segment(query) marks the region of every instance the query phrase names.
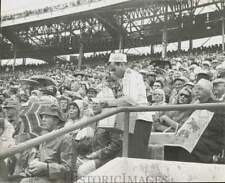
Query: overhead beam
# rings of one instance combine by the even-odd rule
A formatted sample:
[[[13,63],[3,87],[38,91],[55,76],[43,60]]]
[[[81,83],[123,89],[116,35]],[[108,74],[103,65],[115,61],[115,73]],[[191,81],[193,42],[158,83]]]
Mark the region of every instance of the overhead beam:
[[[96,13],[95,15],[101,23],[105,28],[110,35],[111,35],[113,39],[114,38],[118,39],[122,33],[123,36],[126,36],[127,33],[125,29],[123,29],[123,28],[115,19],[114,17],[113,19],[113,15],[105,14]]]
[[[28,43],[26,43],[17,36],[14,32],[9,29],[4,29],[1,31],[3,36],[4,36],[11,42],[15,45],[20,48],[21,48],[25,49],[28,48],[30,49],[34,46]]]

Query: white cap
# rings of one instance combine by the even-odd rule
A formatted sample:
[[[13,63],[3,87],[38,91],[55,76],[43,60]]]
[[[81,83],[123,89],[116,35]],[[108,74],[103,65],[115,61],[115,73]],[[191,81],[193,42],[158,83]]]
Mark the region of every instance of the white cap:
[[[127,55],[122,53],[111,53],[110,55],[109,62],[121,62],[126,63],[127,61]]]

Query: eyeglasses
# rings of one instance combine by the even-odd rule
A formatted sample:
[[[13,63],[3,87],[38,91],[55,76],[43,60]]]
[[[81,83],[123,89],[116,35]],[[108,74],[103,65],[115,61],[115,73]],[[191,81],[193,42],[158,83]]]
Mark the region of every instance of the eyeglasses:
[[[154,83],[153,87],[161,87],[161,85],[155,84]]]
[[[182,93],[181,92],[180,96],[183,97],[189,98],[191,96],[189,95]]]
[[[185,84],[174,84],[174,86],[179,87],[183,86]]]
[[[163,94],[159,93],[152,93],[152,95],[157,96],[163,96]]]

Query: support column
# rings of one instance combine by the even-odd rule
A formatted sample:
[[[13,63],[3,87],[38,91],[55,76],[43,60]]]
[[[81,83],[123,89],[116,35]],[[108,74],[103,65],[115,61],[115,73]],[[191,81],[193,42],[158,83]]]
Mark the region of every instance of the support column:
[[[84,55],[84,45],[81,39],[79,51],[78,64],[78,69],[80,70],[82,63],[82,62]]]
[[[222,23],[222,51],[224,54],[224,44],[225,40],[224,35],[224,28],[225,24],[224,19],[223,17],[221,21]]]
[[[179,39],[178,44],[178,51],[180,54],[181,50],[181,41]]]
[[[162,45],[162,58],[165,58],[166,57],[167,47],[167,31],[165,28],[163,31]]]
[[[193,35],[192,37],[192,32],[194,28],[193,24],[194,18],[194,14],[195,10],[192,10],[190,13],[191,21],[190,19],[191,23],[190,21],[189,33],[190,31],[189,35],[190,33],[189,38],[189,50],[192,51],[193,47],[193,37],[192,39]],[[192,7],[194,6],[192,5],[191,5]]]
[[[14,44],[14,55],[13,68],[13,73],[15,71],[16,57],[16,46]]]
[[[26,65],[26,58],[23,58],[22,63],[22,65]]]
[[[191,37],[189,40],[189,50],[192,51],[193,47],[193,41]]]
[[[84,48],[83,35],[83,31],[85,30],[81,29],[80,32],[80,41],[79,45],[80,43],[79,47],[80,45],[79,50],[78,65],[78,69],[80,70],[82,63],[82,62],[84,55]]]
[[[154,54],[154,46],[155,45],[151,44],[151,54]]]
[[[122,53],[123,53],[123,37],[124,36],[120,35],[119,40],[119,52]]]
[[[122,53],[124,52],[124,39],[122,31],[123,27],[123,17],[121,14],[121,16],[118,20],[118,24],[120,25],[120,29],[119,42],[119,52]]]
[[[167,14],[168,10],[168,6],[167,5],[166,10],[164,17],[164,22],[165,20],[164,24],[162,36],[162,58],[164,59],[166,57],[167,53],[167,21],[168,17]]]
[[[179,30],[178,39],[178,51],[180,54],[181,50],[181,39],[180,35],[181,37],[180,33],[182,28],[182,11],[179,11],[178,28],[179,26],[178,32]]]
[[[162,58],[165,58],[166,57],[167,49],[167,28],[165,28],[163,29],[162,42]]]

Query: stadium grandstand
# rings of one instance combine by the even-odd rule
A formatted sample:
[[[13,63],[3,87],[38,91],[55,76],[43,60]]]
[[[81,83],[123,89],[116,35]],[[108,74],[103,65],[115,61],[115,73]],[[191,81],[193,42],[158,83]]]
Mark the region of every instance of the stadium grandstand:
[[[225,0],[54,0],[21,0],[21,4],[16,4],[17,0],[1,0],[0,42],[0,182],[9,183],[64,183],[87,182],[185,182],[199,181],[204,182],[225,181],[225,152],[225,43]]]

